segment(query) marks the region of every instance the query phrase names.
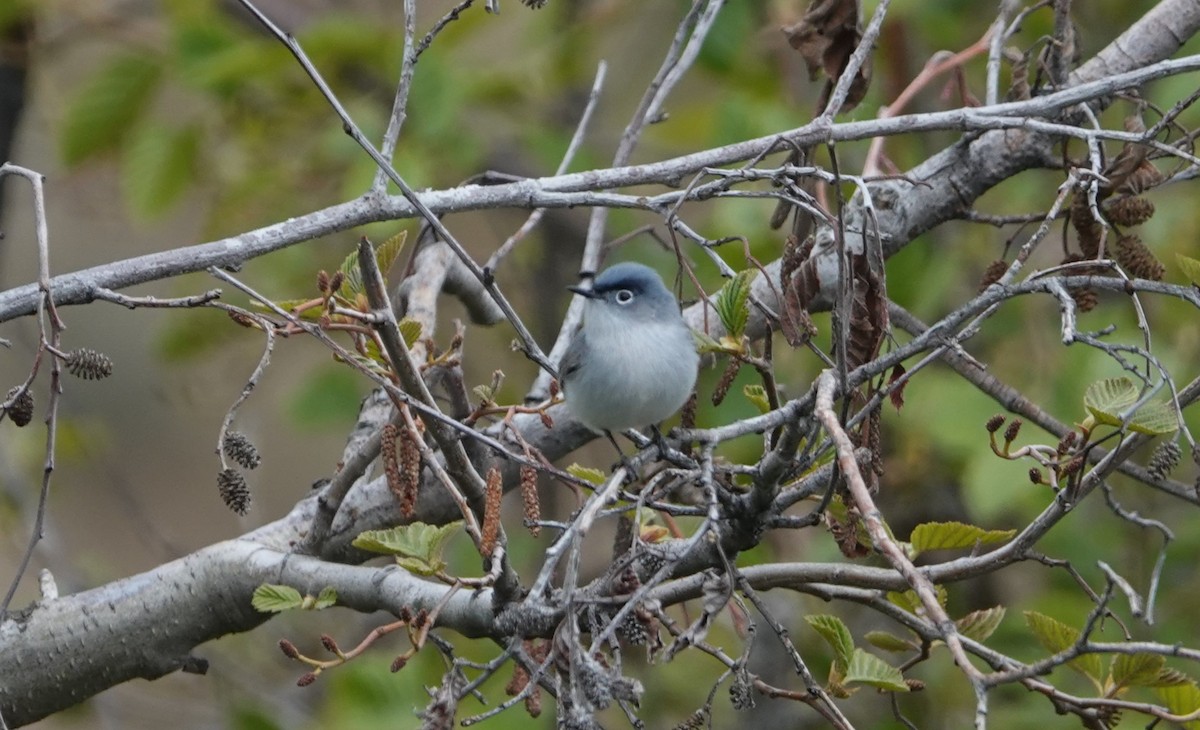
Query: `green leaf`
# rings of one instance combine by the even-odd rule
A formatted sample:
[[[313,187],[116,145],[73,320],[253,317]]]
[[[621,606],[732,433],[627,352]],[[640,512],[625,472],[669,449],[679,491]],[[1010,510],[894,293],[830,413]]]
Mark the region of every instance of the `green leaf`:
[[[336,293],[349,299],[353,299],[358,294],[364,291],[361,271],[358,262],[358,255],[355,249],[345,257],[339,268],[345,278],[341,286]]]
[[[909,689],[900,670],[888,664],[883,660],[861,649],[855,648],[844,679],[846,683],[854,682],[871,686],[890,691],[907,692]]]
[[[916,592],[912,590],[901,592],[893,592],[889,591],[886,596],[888,601],[912,613],[924,612],[924,606]],[[946,588],[941,585],[935,585],[934,587],[939,605],[945,607],[948,596]]]
[[[1128,376],[1101,380],[1089,385],[1084,395],[1084,405],[1096,422],[1120,428],[1123,424],[1121,415],[1136,403],[1140,396],[1138,388]],[[1128,430],[1154,435],[1173,433],[1178,427],[1178,420],[1173,406],[1169,402],[1160,401],[1145,404],[1129,419]]]
[[[771,408],[764,386],[753,384],[748,384],[743,387],[743,392],[746,398],[754,404],[762,414],[769,412]]]
[[[1138,389],[1129,377],[1118,377],[1101,380],[1089,385],[1084,396],[1084,405],[1097,422],[1118,427],[1122,425],[1122,420],[1117,414],[1131,407],[1138,399]]]
[[[69,165],[74,165],[94,155],[114,149],[118,142],[133,128],[162,73],[163,64],[156,58],[146,55],[125,55],[112,60],[91,77],[70,103],[61,139],[62,159]]]
[[[1193,683],[1193,680],[1186,674],[1178,670],[1167,667],[1163,667],[1154,679],[1146,684],[1146,686],[1159,687],[1170,687],[1182,684]]]
[[[263,584],[256,588],[252,597],[252,606],[261,613],[274,613],[301,608],[303,604],[303,598],[298,590],[289,586],[272,584]]]
[[[573,476],[584,481],[597,485],[602,485],[606,480],[604,473],[597,469],[581,466],[575,462],[566,468],[566,471]]]
[[[853,640],[848,628],[838,617],[831,615],[809,615],[804,618],[832,647],[835,655],[834,666],[839,673],[845,673],[855,650]]]
[[[980,642],[986,641],[998,627],[1005,615],[1006,609],[1002,605],[987,609],[979,610],[966,615],[956,621],[956,628],[961,635]]]
[[[885,631],[869,631],[864,636],[865,640],[874,646],[885,651],[894,652],[904,652],[911,651],[915,649],[913,642]]]
[[[199,134],[194,127],[174,129],[153,122],[141,125],[124,146],[122,158],[121,180],[124,193],[134,214],[148,219],[166,211],[190,185],[193,179],[199,147]]]
[[[1188,715],[1200,708],[1200,690],[1194,682],[1158,688],[1157,692],[1160,698],[1172,713],[1176,715]],[[1182,725],[1189,730],[1200,730],[1200,720],[1193,720]]]
[[[749,316],[749,296],[752,282],[757,273],[753,268],[738,273],[738,275],[722,288],[714,301],[714,306],[723,325],[729,336],[736,339],[740,339],[744,332]]]
[[[482,384],[474,387],[472,391],[477,398],[482,402],[487,403],[493,402],[494,398],[494,394],[491,387],[488,385]]]
[[[1200,260],[1185,256],[1181,254],[1176,254],[1177,263],[1180,269],[1193,285],[1200,286]]]
[[[1170,403],[1165,401],[1159,401],[1146,404],[1136,412],[1128,424],[1128,429],[1134,431],[1154,436],[1172,433],[1178,429],[1179,423],[1174,406]]]
[[[431,575],[443,570],[446,564],[442,557],[446,541],[463,527],[461,520],[440,526],[417,522],[384,530],[372,530],[361,533],[352,543],[355,547],[368,551],[396,556],[397,563],[407,570],[420,575]]]
[[[1067,650],[1075,645],[1081,635],[1078,630],[1046,615],[1033,611],[1026,611],[1024,615],[1028,626],[1045,649],[1054,654]],[[1095,654],[1085,654],[1069,661],[1067,665],[1091,679],[1098,689],[1102,689],[1101,678],[1104,673],[1100,657]]]
[[[376,262],[382,276],[386,279],[391,268],[405,246],[407,235],[407,230],[403,230],[397,234],[390,237],[375,249]]]
[[[407,317],[403,317],[399,322],[399,328],[404,341],[407,348],[411,349],[421,336],[422,332],[422,326],[420,322],[414,319]]]
[[[1116,688],[1123,688],[1137,686],[1153,686],[1165,668],[1165,658],[1160,655],[1144,653],[1135,654],[1119,654],[1113,659],[1110,670],[1111,682]]]
[[[977,544],[985,544],[1003,542],[1010,539],[1016,534],[1016,530],[997,530],[989,531],[976,526],[957,522],[932,522],[918,525],[913,529],[910,539],[915,554],[931,550],[944,549],[972,548]]]
[[[324,609],[334,605],[337,600],[337,592],[333,587],[327,586],[320,592],[315,601],[314,606],[316,610]]]
[[[252,604],[255,609],[261,612],[279,612],[296,609],[311,610],[319,610],[330,607],[336,603],[337,597],[336,591],[331,587],[324,588],[318,596],[306,595],[302,596],[298,590],[289,586],[273,584],[264,584],[256,588],[252,597]]]

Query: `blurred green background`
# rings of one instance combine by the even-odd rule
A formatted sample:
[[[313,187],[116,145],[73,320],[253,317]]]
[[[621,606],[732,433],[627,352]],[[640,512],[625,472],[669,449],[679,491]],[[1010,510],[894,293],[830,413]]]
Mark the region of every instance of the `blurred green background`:
[[[240,233],[353,198],[369,186],[375,166],[351,141],[291,56],[232,4],[207,0],[123,1],[9,0],[0,9],[8,60],[27,70],[23,115],[10,160],[44,173],[55,273]],[[214,311],[135,311],[100,304],[65,310],[67,346],[100,348],[116,362],[115,375],[102,383],[66,382],[48,528],[30,573],[49,566],[66,592],[132,574],[279,517],[336,463],[366,385],[314,343],[295,338],[278,344],[274,363],[238,420],[265,456],[251,482],[255,507],[240,520],[223,507],[214,489],[216,429],[258,359],[261,341]],[[471,7],[420,58],[395,166],[415,189],[450,187],[485,170],[522,175],[550,174],[566,148],[600,60],[609,62],[608,82],[574,171],[604,166],[689,3],[627,0],[554,0],[537,13],[508,0],[496,16]],[[213,661],[209,677],[177,675],[124,685],[36,726],[48,729],[185,727],[235,729],[413,727],[443,669],[439,657],[426,651],[396,676],[386,669],[405,644],[383,647],[301,690],[293,685],[300,672],[274,646],[285,635],[314,655],[323,631],[349,647],[384,619],[337,611],[282,619],[198,650]],[[959,518],[992,529],[1021,528],[1052,496],[1027,480],[1028,463],[1000,461],[988,451],[983,423],[998,407],[945,368],[935,365],[909,384],[903,411],[885,410],[886,469],[878,501],[898,537],[922,521]],[[647,130],[633,161],[651,161],[800,126],[811,117],[820,90],[778,28],[800,18],[805,2],[728,2],[695,67],[666,105],[671,117]],[[261,8],[296,36],[368,137],[378,140],[386,123],[400,63],[403,18],[399,3],[370,0],[272,2]],[[1061,347],[1056,303],[1044,298],[1010,302],[967,346],[993,373],[1064,421],[1080,420],[1085,385],[1120,370],[1095,350]],[[1030,231],[953,222],[924,235],[888,262],[889,295],[928,322],[972,296],[984,267]],[[935,51],[964,49],[986,31],[994,4],[942,0],[894,5],[877,48],[872,89],[847,119],[868,119],[903,89]],[[551,346],[579,263],[588,210],[554,211],[499,269],[499,280],[544,348]],[[1023,660],[1043,656],[1019,612],[1036,609],[1079,627],[1091,604],[1067,572],[1026,564],[948,589],[951,616],[1003,603],[1010,612],[990,643]],[[1095,561],[1103,559],[1144,590],[1160,538],[1116,518],[1096,493],[1038,546],[1048,556],[1068,559],[1095,588],[1103,583]],[[1195,642],[1193,555],[1200,544],[1192,513],[1176,502],[1118,477],[1111,481],[1123,506],[1163,520],[1174,530],[1154,629],[1130,623],[1138,637]],[[44,431],[36,423],[23,431],[0,423],[0,578],[6,586],[28,537],[43,457]],[[239,276],[262,292],[285,299],[312,293],[315,270],[334,268],[361,234],[379,241],[414,223],[380,223],[290,248],[248,263]],[[626,654],[647,689],[642,714],[651,727],[670,727],[699,707],[721,668],[696,652],[665,666],[639,667],[635,651]],[[902,712],[923,728],[959,728],[971,723],[974,697],[946,655],[936,655],[910,673],[928,688],[899,698]],[[767,227],[772,201],[738,199],[687,205],[681,215],[709,239],[741,235],[763,263],[779,256],[783,237]],[[764,595],[820,680],[828,671],[829,650],[801,618],[810,613],[837,613],[855,633],[897,629],[872,612],[778,591]],[[1152,193],[1159,212],[1140,232],[1178,282],[1174,253],[1198,256],[1194,190],[1179,184]],[[11,178],[3,188],[0,289],[31,282],[36,272],[29,189]],[[1193,311],[1175,302],[1145,298],[1157,353],[1183,383],[1194,376],[1200,341]],[[509,329],[470,327],[465,365],[470,384],[487,382],[497,366],[508,375],[501,399],[519,401],[534,373],[527,360],[509,353]],[[993,215],[1045,211],[1064,175],[1032,170],[994,189],[977,207]],[[1104,46],[1154,3],[1097,0],[1076,18],[1083,59]],[[826,531],[776,532],[740,561],[843,561]],[[994,727],[1076,727],[1037,695],[1008,687],[992,695]],[[446,222],[481,261],[521,224],[526,211],[488,211],[455,216]],[[736,715],[719,690],[713,727],[765,722],[796,728],[824,726],[807,707],[760,698],[756,709]],[[0,325],[13,348],[0,351],[0,384],[5,388],[23,378],[38,337],[32,320]],[[713,425],[754,412],[738,394],[753,373],[744,371],[720,410],[706,404],[721,367],[702,376],[700,422]],[[799,687],[767,626],[760,622],[751,669],[793,689]],[[788,396],[803,393],[821,364],[775,341],[780,385]],[[887,696],[864,690],[841,706],[859,727],[896,728]],[[956,139],[943,133],[888,139],[885,153],[902,170]],[[1113,296],[1081,321],[1089,329],[1115,324],[1117,341],[1139,341],[1129,302]],[[138,288],[133,294],[176,296],[213,288],[210,277],[194,275]],[[615,253],[672,271],[673,256],[642,235]],[[1146,94],[1165,108],[1196,89],[1193,76],[1156,82]],[[910,112],[960,105],[952,86],[941,80],[916,97]],[[520,534],[512,546],[519,565],[536,566],[549,540]],[[645,213],[612,211],[608,237],[661,221]],[[517,707],[486,727],[553,727],[553,703],[535,724]],[[735,656],[743,645],[726,612],[709,638]],[[1044,10],[1032,16],[1014,42],[1024,49],[1051,29]],[[545,484],[543,514],[566,517],[572,499]],[[841,170],[860,171],[867,143],[838,145]],[[419,2],[419,36],[453,5]],[[754,461],[761,444],[745,438],[723,452],[730,459]],[[1051,678],[1069,692],[1092,693],[1085,679],[1061,669]],[[612,461],[609,449],[594,445],[571,458],[599,467]],[[982,97],[984,58],[964,67],[967,88]],[[720,280],[704,256],[687,251],[709,292]],[[1043,246],[1033,265],[1050,266],[1062,258],[1057,237]],[[492,644],[454,640],[465,657],[493,657]],[[447,300],[438,337],[444,343],[461,306]],[[1102,120],[1117,129],[1131,106],[1117,103]],[[490,703],[502,701],[505,675],[484,686]],[[734,243],[721,252],[736,269],[747,265]],[[14,606],[36,598],[28,576]],[[459,570],[477,570],[461,540]],[[1053,440],[1027,425],[1022,441]],[[487,709],[468,700],[459,718]],[[828,316],[816,318],[827,346]],[[1120,638],[1113,624],[1099,638]]]

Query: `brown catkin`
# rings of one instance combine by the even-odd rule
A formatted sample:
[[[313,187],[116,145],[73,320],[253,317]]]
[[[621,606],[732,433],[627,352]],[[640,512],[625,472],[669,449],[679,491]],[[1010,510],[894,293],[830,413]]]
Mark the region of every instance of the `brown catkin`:
[[[1071,451],[1075,446],[1078,436],[1077,431],[1071,430],[1066,433],[1060,440],[1057,446],[1056,450],[1058,454],[1065,454]]]
[[[234,469],[228,468],[219,472],[217,481],[220,496],[229,509],[239,515],[244,516],[247,512],[251,502],[250,492],[243,475]]]
[[[530,694],[525,698],[524,703],[527,712],[531,718],[535,718],[539,717],[542,711],[541,696],[541,688],[539,686],[534,688]]]
[[[1078,236],[1079,247],[1086,259],[1094,259],[1098,257],[1100,243],[1103,227],[1093,216],[1086,193],[1078,190],[1073,197],[1070,213],[1071,222]]]
[[[1006,443],[1011,443],[1016,439],[1023,424],[1022,419],[1013,419],[1007,427],[1004,433],[1004,439]]]
[[[231,431],[226,434],[223,444],[223,450],[225,455],[246,469],[255,469],[261,462],[261,456],[249,438],[243,432]]]
[[[493,466],[487,471],[485,498],[485,504],[483,524],[481,530],[481,543],[480,548],[484,558],[489,559],[494,551],[499,533],[503,480],[499,469]]]
[[[381,430],[381,456],[384,466],[385,474],[388,487],[398,501],[402,500],[402,491],[401,472],[397,444],[401,430],[399,425],[394,423],[386,423]]]
[[[979,282],[978,291],[980,294],[984,291],[991,285],[999,280],[1007,270],[1008,264],[1002,259],[998,259],[991,262],[985,270]]]
[[[1161,281],[1165,273],[1165,268],[1145,245],[1139,236],[1128,234],[1118,238],[1115,248],[1115,257],[1118,263],[1129,273],[1138,278]]]
[[[317,288],[320,293],[325,294],[329,293],[330,276],[326,270],[320,270],[317,275]]]
[[[15,386],[8,391],[3,400],[6,402],[12,400],[7,409],[8,416],[17,427],[24,427],[31,422],[34,410],[34,397],[28,388],[22,391],[20,386]]]
[[[520,662],[514,661],[512,676],[506,685],[504,690],[507,696],[515,696],[525,689],[529,681],[529,675],[527,671]]]
[[[1106,213],[1110,221],[1117,225],[1124,227],[1136,226],[1146,222],[1153,216],[1155,209],[1153,202],[1143,196],[1121,198],[1111,201],[1106,208]]]
[[[1074,287],[1069,289],[1069,293],[1075,301],[1077,309],[1081,312],[1088,312],[1094,309],[1098,303],[1098,297],[1094,289],[1090,287]],[[1069,273],[1073,275],[1083,275],[1103,273],[1103,270],[1098,270],[1096,266],[1087,268],[1072,268]],[[1083,256],[1076,254],[1070,254],[1062,260],[1063,265],[1084,260]]]
[[[1165,480],[1178,465],[1182,456],[1182,451],[1179,445],[1173,441],[1165,441],[1156,448],[1148,463],[1148,470],[1153,477],[1158,480]]]
[[[408,430],[402,432],[399,447],[401,485],[400,502],[400,507],[402,515],[407,518],[412,518],[415,514],[420,485],[421,471],[421,452],[418,440],[424,426],[419,422],[417,424],[418,434]]]
[[[530,533],[535,538],[540,536],[540,504],[537,489],[537,471],[532,466],[522,465],[520,469],[520,490],[523,508],[523,514]]]
[[[690,429],[695,428],[698,402],[698,395],[696,391],[693,391],[682,408],[681,413],[681,420],[680,427],[684,429]]]
[[[307,672],[299,677],[297,681],[297,686],[302,687],[308,686],[317,680],[317,674],[314,672]]]
[[[732,358],[722,374],[712,394],[712,404],[717,407],[722,403],[739,371],[741,366],[741,361],[735,358]]]
[[[279,639],[279,647],[285,656],[291,659],[299,659],[299,652],[293,643],[286,639]]]
[[[70,374],[76,377],[87,380],[97,380],[105,378],[111,375],[113,368],[111,360],[104,354],[88,348],[82,348],[66,353],[65,363]]]
[[[1001,414],[996,414],[991,417],[988,420],[985,427],[989,433],[996,433],[1004,424],[1006,420],[1005,416]]]

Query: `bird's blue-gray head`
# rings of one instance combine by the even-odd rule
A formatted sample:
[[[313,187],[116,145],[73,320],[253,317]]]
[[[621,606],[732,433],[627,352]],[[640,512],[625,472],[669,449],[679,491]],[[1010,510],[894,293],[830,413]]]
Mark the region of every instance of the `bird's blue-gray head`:
[[[678,318],[678,307],[674,296],[666,287],[657,272],[641,263],[623,262],[610,267],[595,277],[590,287],[572,286],[570,290],[591,300],[591,304],[632,318],[647,319],[666,317]]]

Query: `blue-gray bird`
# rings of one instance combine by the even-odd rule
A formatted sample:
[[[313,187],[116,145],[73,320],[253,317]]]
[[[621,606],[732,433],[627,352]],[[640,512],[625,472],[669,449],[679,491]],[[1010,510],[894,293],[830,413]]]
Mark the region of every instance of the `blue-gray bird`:
[[[699,358],[690,329],[682,319],[677,301],[654,270],[640,263],[618,263],[595,276],[591,287],[573,286],[568,288],[586,298],[582,324],[560,362],[560,373],[568,410],[582,423],[595,431],[618,431],[655,425],[673,414],[687,401],[695,383]]]

